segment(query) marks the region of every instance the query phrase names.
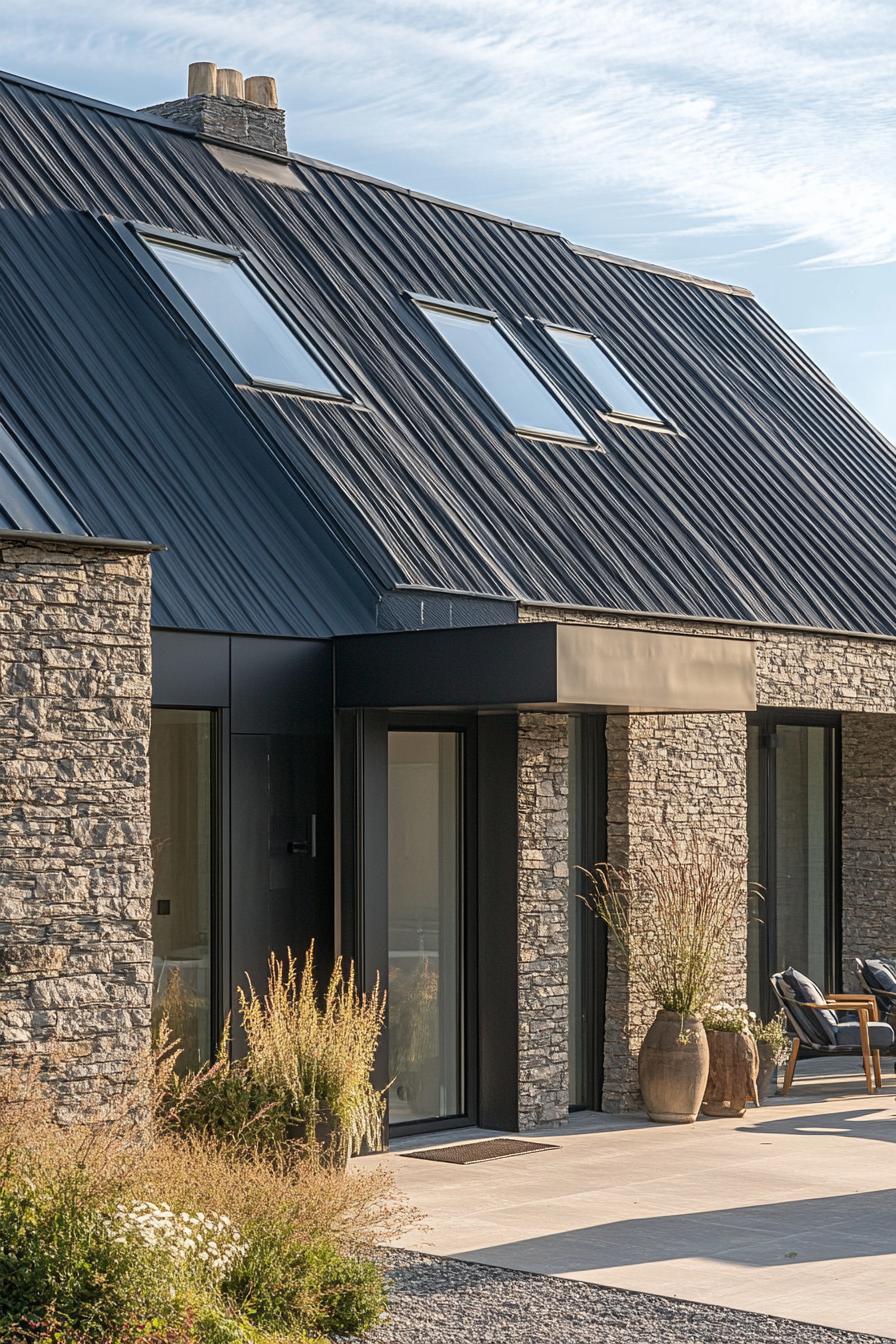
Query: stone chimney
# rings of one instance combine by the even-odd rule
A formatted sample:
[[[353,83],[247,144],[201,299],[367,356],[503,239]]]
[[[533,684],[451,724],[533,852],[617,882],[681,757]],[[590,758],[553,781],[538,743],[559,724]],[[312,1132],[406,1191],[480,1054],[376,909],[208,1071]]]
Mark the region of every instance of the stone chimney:
[[[210,137],[228,141],[244,149],[261,151],[285,157],[287,153],[285,113],[277,104],[276,81],[270,76],[253,76],[245,79],[240,71],[230,68],[219,68],[212,62],[196,62],[189,66],[187,97],[140,109],[172,121]]]

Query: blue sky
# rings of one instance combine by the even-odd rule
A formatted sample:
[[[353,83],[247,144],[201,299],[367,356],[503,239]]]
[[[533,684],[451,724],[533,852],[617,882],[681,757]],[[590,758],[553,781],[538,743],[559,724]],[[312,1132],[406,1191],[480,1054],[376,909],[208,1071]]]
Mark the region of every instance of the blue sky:
[[[133,107],[182,94],[189,60],[202,59],[277,76],[292,148],[489,209],[558,228],[577,241],[746,284],[860,408],[896,442],[896,29],[893,0],[379,0],[263,0],[127,4],[117,0],[0,0],[6,69]]]

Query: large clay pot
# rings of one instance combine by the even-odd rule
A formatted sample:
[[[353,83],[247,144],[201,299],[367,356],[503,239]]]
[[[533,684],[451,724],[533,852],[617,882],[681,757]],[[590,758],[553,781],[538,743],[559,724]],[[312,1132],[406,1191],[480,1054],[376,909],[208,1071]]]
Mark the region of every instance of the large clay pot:
[[[756,1099],[756,1082],[759,1066],[759,1058],[755,1041],[750,1033],[734,1031],[708,1031],[707,1036],[709,1048],[709,1072],[702,1110],[705,1115],[715,1117],[737,1117],[743,1115],[748,1101]]]
[[[758,1041],[757,1046],[759,1061],[759,1067],[757,1079],[757,1092],[760,1105],[773,1094],[775,1075],[778,1063],[777,1055],[772,1046],[766,1041]]]
[[[646,1034],[639,1055],[639,1080],[646,1111],[652,1121],[663,1123],[693,1123],[696,1119],[705,1090],[709,1067],[709,1052],[703,1024],[699,1018],[682,1016],[675,1012],[662,1010]]]

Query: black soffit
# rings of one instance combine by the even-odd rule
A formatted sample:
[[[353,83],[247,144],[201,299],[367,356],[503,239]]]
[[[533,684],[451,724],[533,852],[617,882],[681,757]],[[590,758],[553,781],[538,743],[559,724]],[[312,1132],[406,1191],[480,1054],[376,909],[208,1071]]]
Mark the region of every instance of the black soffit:
[[[294,155],[288,181],[233,169],[194,135],[163,121],[0,75],[0,415],[20,454],[0,453],[0,523],[157,540],[168,550],[154,559],[154,622],[170,628],[292,635],[352,634],[374,629],[378,597],[406,587],[461,592],[481,597],[896,635],[896,461],[893,448],[842,396],[749,294],[572,246],[557,234],[469,210]],[[356,399],[349,405],[233,386],[104,220],[134,220],[248,251],[264,284],[299,332],[307,333]],[[407,291],[495,311],[589,423],[603,453],[522,437],[509,430],[476,383],[450,360]],[[664,434],[601,418],[582,385],[538,343],[538,320],[596,333],[678,433]]]
[[[432,709],[436,708],[633,710],[674,712],[751,711],[756,708],[754,643],[749,639],[658,633],[643,630],[543,622],[441,631],[419,631],[336,639],[336,705],[341,708]]]

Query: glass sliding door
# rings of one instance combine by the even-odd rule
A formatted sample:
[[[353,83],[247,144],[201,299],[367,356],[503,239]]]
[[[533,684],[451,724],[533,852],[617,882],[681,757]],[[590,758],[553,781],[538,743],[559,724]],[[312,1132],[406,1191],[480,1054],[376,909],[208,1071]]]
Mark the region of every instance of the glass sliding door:
[[[212,901],[214,877],[213,846],[213,774],[214,710],[153,708],[150,747],[151,835],[154,869],[152,920],[154,988],[153,995],[153,1020],[156,1025],[164,1015],[174,1036],[182,1043],[181,1067],[193,1068],[210,1057],[212,1050],[211,975]]]
[[[463,917],[462,733],[455,730],[441,731],[392,729],[388,735],[388,1028],[389,1078],[394,1079],[389,1094],[390,1122],[396,1124],[431,1120],[464,1114],[463,963],[462,959]]]
[[[839,817],[836,767],[839,729],[836,722],[791,721],[783,717],[769,717],[750,725],[748,749],[748,801],[750,824],[750,877],[765,888],[765,899],[756,903],[759,920],[751,922],[749,938],[749,987],[752,1006],[764,1010],[768,1007],[767,976],[792,964],[829,992],[837,988],[839,929],[838,873],[839,857]]]

